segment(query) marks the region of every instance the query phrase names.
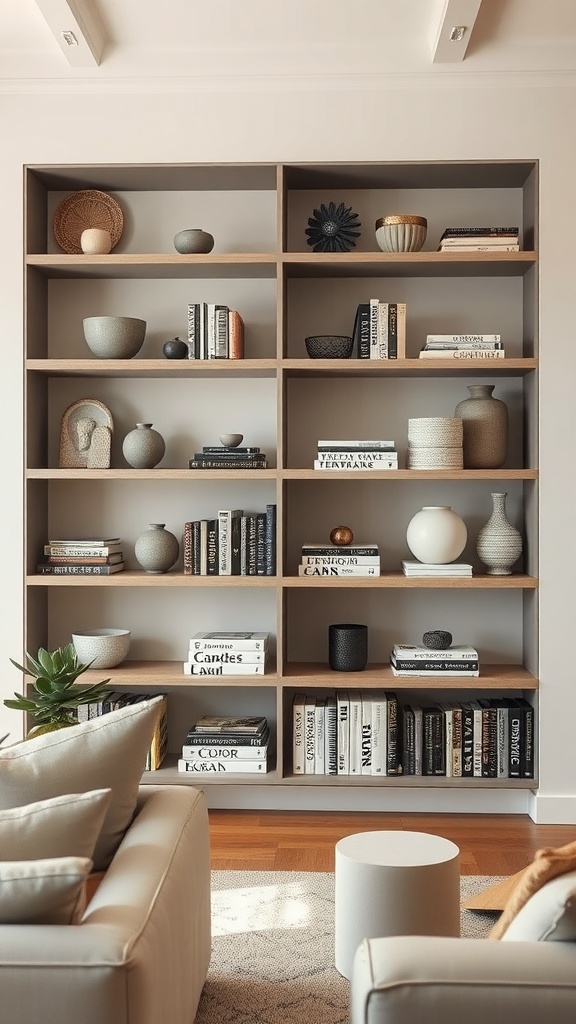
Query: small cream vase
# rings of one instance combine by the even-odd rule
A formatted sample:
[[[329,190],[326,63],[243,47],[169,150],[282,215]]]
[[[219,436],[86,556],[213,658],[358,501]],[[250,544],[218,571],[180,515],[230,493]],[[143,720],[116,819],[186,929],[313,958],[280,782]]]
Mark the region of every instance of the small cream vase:
[[[88,255],[107,254],[111,251],[111,236],[109,230],[94,227],[85,229],[81,234],[80,245],[83,253]]]

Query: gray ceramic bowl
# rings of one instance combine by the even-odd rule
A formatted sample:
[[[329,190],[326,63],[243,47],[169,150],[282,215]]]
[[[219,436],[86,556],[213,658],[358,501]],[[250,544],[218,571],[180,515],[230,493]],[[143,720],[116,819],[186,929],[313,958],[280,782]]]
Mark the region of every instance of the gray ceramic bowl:
[[[131,634],[130,630],[110,628],[103,628],[92,630],[82,630],[72,634],[72,639],[79,661],[85,664],[92,662],[91,669],[111,668],[121,663],[127,656],[130,644]]]
[[[95,356],[106,359],[128,359],[134,357],[139,351],[144,341],[146,330],[146,321],[137,318],[120,316],[93,316],[83,320],[84,335],[88,346]]]
[[[212,251],[214,244],[214,238],[210,233],[198,228],[180,230],[174,237],[174,245],[177,251],[182,254],[206,254]]]
[[[307,352],[310,358],[348,358],[352,355],[353,339],[349,336],[332,336],[310,336],[305,338],[305,344]]]

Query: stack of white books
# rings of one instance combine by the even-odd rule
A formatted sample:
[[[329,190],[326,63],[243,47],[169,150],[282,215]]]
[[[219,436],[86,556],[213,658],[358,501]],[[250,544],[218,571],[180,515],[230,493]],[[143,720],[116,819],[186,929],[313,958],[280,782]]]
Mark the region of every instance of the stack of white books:
[[[485,252],[516,252],[520,250],[519,239],[519,226],[478,226],[476,227],[447,227],[442,234],[438,247],[439,251],[456,253]]]
[[[404,575],[410,577],[468,577],[472,576],[473,568],[471,564],[467,563],[456,562],[441,564],[420,562],[416,560],[402,560],[402,566]]]
[[[190,640],[188,658],[183,664],[184,674],[197,676],[252,675],[265,675],[267,666],[269,634],[264,632],[234,631],[197,632]]]
[[[354,576],[358,577],[380,576],[380,558],[378,544],[352,544],[343,546],[333,545],[307,544],[302,546],[299,576],[323,577]]]
[[[479,658],[478,651],[470,645],[456,645],[444,650],[433,649],[420,645],[394,644],[390,657],[391,670],[394,676],[403,677],[430,676],[453,676],[457,675],[479,677]]]
[[[419,354],[419,358],[429,358],[482,359],[505,358],[505,350],[500,334],[428,334],[426,338],[425,345]]]
[[[257,773],[266,774],[268,769],[269,729],[267,718],[259,716],[238,717],[206,715],[199,719],[189,731],[182,748],[182,756],[178,762],[178,771],[182,772],[222,774],[227,773]]]
[[[377,471],[398,469],[398,454],[393,440],[365,440],[355,439],[337,440],[339,439],[318,440],[317,451],[317,456],[314,462],[314,470],[340,471],[345,470]]]

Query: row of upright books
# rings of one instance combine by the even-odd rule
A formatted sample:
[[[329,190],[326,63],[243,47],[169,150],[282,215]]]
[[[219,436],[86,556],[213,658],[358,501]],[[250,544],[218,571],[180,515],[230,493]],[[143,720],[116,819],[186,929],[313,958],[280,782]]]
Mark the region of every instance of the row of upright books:
[[[90,538],[63,539],[51,538],[44,546],[44,561],[37,563],[37,572],[42,575],[110,575],[124,570],[125,566],[122,543],[119,537],[94,537]]]
[[[199,719],[187,734],[178,763],[178,771],[202,774],[217,774],[268,773],[270,734],[267,718],[258,716],[236,717],[215,716],[207,715]]]
[[[183,532],[183,570],[185,575],[260,576],[274,576],[276,572],[276,504],[269,503],[264,512],[246,513],[241,509],[223,509],[218,511],[217,517],[185,522]]]
[[[353,339],[358,359],[391,359],[404,358],[406,349],[406,303],[387,302],[373,297],[369,301],[358,304],[356,311],[353,332]]]
[[[380,575],[380,557],[378,545],[374,544],[358,545],[351,544],[347,546],[306,544],[301,547],[301,560],[298,571],[300,576],[325,577],[350,576],[367,577]]]
[[[267,455],[261,451],[259,446],[247,447],[203,446],[202,452],[196,452],[193,459],[189,460],[189,469],[267,469]]]
[[[130,692],[110,691],[106,697],[101,700],[81,705],[74,711],[79,722],[90,720],[123,707],[150,699],[150,694]],[[168,746],[168,697],[165,693],[154,696],[162,696],[158,721],[153,736],[143,769],[149,771],[157,770],[161,765],[166,755]]]
[[[240,359],[244,357],[244,323],[238,311],[231,309],[225,304],[200,302],[188,304],[187,319],[188,357],[196,359]]]
[[[465,359],[484,359],[505,358],[505,350],[500,334],[430,334],[426,336],[425,344],[419,354],[419,358],[426,359],[444,358]]]
[[[319,697],[296,693],[293,700],[293,773],[299,775],[440,776],[470,778],[533,778],[535,759],[534,734],[534,708],[523,698],[505,698],[433,703],[425,706],[412,703],[401,703],[394,691],[338,690],[334,695]]]
[[[187,660],[183,663],[184,673],[188,675],[205,676],[247,675],[265,675],[268,663],[269,647],[269,634],[265,632],[237,631],[213,631],[211,632],[198,632],[190,639]]]
[[[512,252],[519,251],[519,226],[479,226],[475,227],[446,227],[440,239],[438,250],[444,252],[464,253],[469,252]]]
[[[348,439],[322,439],[317,442],[317,453],[313,468],[317,470],[337,471],[342,470],[389,470],[398,469],[398,453],[393,440],[376,439],[372,440]]]

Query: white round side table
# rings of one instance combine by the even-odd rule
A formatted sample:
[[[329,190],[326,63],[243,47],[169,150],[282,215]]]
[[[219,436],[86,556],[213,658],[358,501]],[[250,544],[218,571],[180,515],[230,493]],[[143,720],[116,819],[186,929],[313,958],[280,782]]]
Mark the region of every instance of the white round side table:
[[[460,895],[459,848],[452,842],[441,837],[413,831],[374,831],[347,836],[337,843],[335,859],[335,965],[340,974],[350,980],[355,952],[363,939],[394,935],[423,935],[460,936]]]

